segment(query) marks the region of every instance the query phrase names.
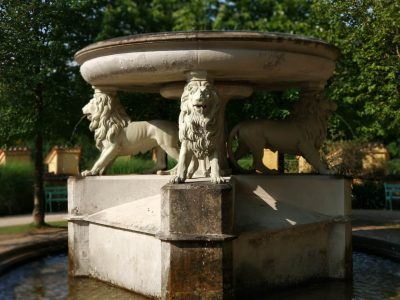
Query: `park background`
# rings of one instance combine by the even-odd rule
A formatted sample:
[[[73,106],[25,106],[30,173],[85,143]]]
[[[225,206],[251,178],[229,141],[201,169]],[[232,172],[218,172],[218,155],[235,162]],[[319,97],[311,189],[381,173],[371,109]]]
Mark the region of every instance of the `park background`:
[[[325,150],[340,145],[346,154],[346,161],[357,161],[358,150],[368,143],[384,144],[391,155],[386,172],[365,178],[353,187],[353,206],[367,208],[382,208],[384,204],[383,181],[396,180],[400,172],[400,99],[399,95],[400,69],[400,5],[399,1],[381,0],[339,1],[287,0],[275,1],[269,0],[215,1],[197,0],[153,0],[141,1],[119,0],[111,1],[93,0],[81,1],[77,0],[63,1],[59,0],[25,1],[3,0],[0,5],[0,145],[5,149],[17,146],[27,146],[32,149],[32,164],[17,164],[0,167],[0,215],[28,213],[35,207],[34,216],[43,215],[43,158],[54,145],[82,146],[81,170],[88,168],[99,154],[86,120],[79,124],[73,135],[74,128],[82,115],[81,109],[92,96],[93,90],[82,78],[73,57],[76,52],[91,43],[119,36],[152,32],[199,30],[246,30],[290,33],[322,39],[338,47],[341,52],[334,76],[329,80],[325,95],[339,105],[337,111],[331,118]],[[290,114],[291,108],[298,98],[298,90],[290,90],[283,92],[257,92],[248,99],[231,101],[227,108],[228,128],[246,119],[286,119]],[[132,120],[166,119],[176,121],[179,110],[179,101],[164,101],[159,94],[134,94],[120,93],[120,99]],[[135,169],[131,164],[124,167],[119,166],[115,172],[141,172],[146,166]],[[362,177],[352,166],[339,170],[342,174]],[[146,155],[135,161],[136,166],[151,159]],[[42,223],[43,218],[34,218],[37,224]]]

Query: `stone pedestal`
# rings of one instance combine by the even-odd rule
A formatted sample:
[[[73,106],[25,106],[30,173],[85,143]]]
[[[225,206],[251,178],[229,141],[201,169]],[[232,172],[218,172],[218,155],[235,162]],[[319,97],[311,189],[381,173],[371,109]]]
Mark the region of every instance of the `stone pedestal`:
[[[297,284],[315,278],[329,278],[340,279],[351,278],[351,230],[349,218],[350,212],[350,181],[340,177],[316,175],[284,175],[280,176],[248,175],[232,176],[229,184],[215,185],[197,180],[179,185],[168,184],[169,176],[145,175],[107,176],[81,179],[73,178],[69,180],[69,240],[70,272],[71,276],[90,276],[151,297],[167,299],[218,299],[243,298],[251,292],[262,298],[267,289]]]
[[[229,184],[216,185],[208,182],[200,182],[177,185],[171,184],[165,185],[162,189],[161,218],[161,230],[158,236],[162,241],[162,296],[166,299],[187,299],[195,296],[206,299],[221,299],[231,294],[232,290],[232,245],[231,241],[233,237],[233,208],[234,202],[232,190]]]

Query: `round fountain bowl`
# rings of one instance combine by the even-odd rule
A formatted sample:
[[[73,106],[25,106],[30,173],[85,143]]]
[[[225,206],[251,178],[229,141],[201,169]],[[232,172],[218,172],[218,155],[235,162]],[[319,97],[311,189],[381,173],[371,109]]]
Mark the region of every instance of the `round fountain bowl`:
[[[88,46],[76,53],[75,59],[81,66],[81,74],[88,83],[95,86],[110,86],[124,90],[151,92],[157,92],[164,86],[169,83],[186,81],[187,73],[194,70],[206,71],[211,81],[231,82],[247,84],[260,89],[285,89],[291,87],[298,87],[323,84],[333,73],[339,52],[337,48],[323,41],[289,34],[234,31],[230,32],[207,31],[209,32],[177,32],[135,35],[116,38],[99,42]]]

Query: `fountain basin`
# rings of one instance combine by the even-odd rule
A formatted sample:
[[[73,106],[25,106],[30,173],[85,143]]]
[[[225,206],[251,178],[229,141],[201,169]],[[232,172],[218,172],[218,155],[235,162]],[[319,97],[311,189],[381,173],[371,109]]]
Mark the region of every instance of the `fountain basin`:
[[[312,85],[320,86],[332,75],[339,52],[337,48],[320,40],[282,33],[268,33],[237,31],[233,32],[212,31],[208,32],[181,32],[146,34],[121,37],[92,44],[76,53],[75,59],[81,66],[81,74],[88,83],[95,86],[110,86],[121,90],[147,92],[158,92],[167,83],[186,81],[187,73],[192,70],[202,70],[207,71],[208,76],[212,81],[232,82],[246,84],[258,89],[275,89],[280,90],[292,87],[308,87]]]
[[[143,300],[148,298],[104,283],[90,278],[67,278],[67,271],[68,259],[66,255],[59,255],[38,260],[19,267],[0,277],[0,299],[28,299],[42,297],[49,299],[126,299]],[[325,298],[332,299],[382,299],[399,297],[400,279],[400,265],[390,260],[358,252],[354,252],[353,257],[354,280],[342,282],[338,281],[330,282],[321,282],[311,283],[294,288],[260,294],[253,295],[252,299],[292,299],[317,300]],[[244,298],[250,298],[249,294],[245,293]]]

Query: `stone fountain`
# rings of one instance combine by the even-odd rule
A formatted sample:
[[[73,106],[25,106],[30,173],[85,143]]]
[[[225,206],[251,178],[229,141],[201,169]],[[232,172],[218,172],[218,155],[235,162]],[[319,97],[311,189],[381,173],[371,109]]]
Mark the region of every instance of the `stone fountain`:
[[[325,138],[328,115],[336,106],[323,96],[324,86],[334,70],[338,52],[336,48],[320,40],[285,34],[249,32],[180,32],[137,35],[112,39],[90,45],[77,53],[75,59],[80,64],[82,77],[95,88],[94,97],[82,111],[88,116],[101,156],[90,171],[69,180],[69,240],[70,274],[74,276],[90,276],[148,296],[166,299],[222,299],[294,284],[316,278],[346,279],[351,277],[350,183],[347,179],[332,175],[318,156],[318,149]],[[299,104],[295,108],[293,120],[282,122],[265,120],[239,124],[231,136],[250,149],[256,162],[263,148],[303,155],[321,175],[272,175],[267,168],[264,175],[233,175],[227,158],[227,135],[224,131],[224,113],[227,102],[232,99],[249,97],[254,90],[282,90],[295,87],[301,91]],[[118,100],[116,91],[160,93],[166,99],[181,99],[181,110],[177,126],[163,121],[131,122]],[[178,167],[158,175],[99,176],[118,155],[134,154],[154,147],[178,158]],[[195,178],[199,167],[211,179]]]

